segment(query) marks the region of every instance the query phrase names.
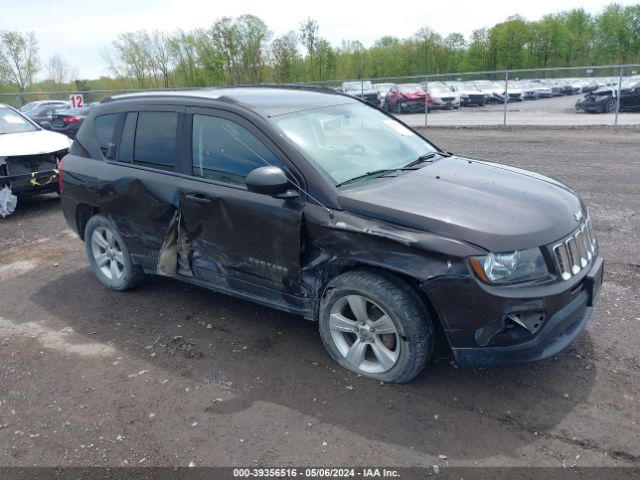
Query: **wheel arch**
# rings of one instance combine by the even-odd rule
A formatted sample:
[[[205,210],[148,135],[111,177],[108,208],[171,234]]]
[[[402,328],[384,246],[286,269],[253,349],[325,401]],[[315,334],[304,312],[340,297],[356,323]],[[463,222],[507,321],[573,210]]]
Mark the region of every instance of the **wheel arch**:
[[[90,219],[101,212],[99,208],[86,204],[79,204],[76,208],[76,226],[80,239],[84,241],[85,228]]]
[[[318,322],[320,313],[320,305],[330,288],[329,284],[331,280],[344,273],[354,271],[363,271],[377,274],[394,282],[395,283],[407,286],[417,298],[431,317],[435,332],[435,338],[436,344],[440,344],[444,341],[448,347],[449,343],[444,332],[444,327],[442,319],[435,306],[431,300],[420,286],[421,280],[411,275],[392,266],[368,262],[359,258],[358,260],[338,260],[326,266],[323,270],[320,276],[321,280],[318,290],[317,300],[314,307],[313,320]]]

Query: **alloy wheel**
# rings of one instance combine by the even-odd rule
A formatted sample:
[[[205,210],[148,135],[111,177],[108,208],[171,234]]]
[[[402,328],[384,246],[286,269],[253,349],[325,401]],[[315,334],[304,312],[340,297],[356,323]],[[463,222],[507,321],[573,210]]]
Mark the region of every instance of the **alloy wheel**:
[[[392,368],[398,360],[400,352],[401,344],[396,326],[386,311],[376,303],[361,295],[354,294],[344,296],[338,299],[331,309],[329,323],[332,339],[339,352],[354,369],[369,374],[386,372]]]
[[[94,230],[91,236],[91,250],[95,263],[103,275],[110,280],[115,280],[119,279],[123,276],[125,267],[124,255],[122,249],[113,232],[105,227],[100,226]]]

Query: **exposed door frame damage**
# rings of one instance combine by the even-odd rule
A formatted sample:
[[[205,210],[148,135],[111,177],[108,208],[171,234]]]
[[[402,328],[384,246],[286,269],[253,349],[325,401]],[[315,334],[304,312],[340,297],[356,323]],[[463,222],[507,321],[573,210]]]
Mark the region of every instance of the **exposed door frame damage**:
[[[176,210],[169,225],[169,230],[158,253],[157,271],[158,275],[171,276],[179,275],[189,277],[193,277],[193,273],[191,267],[192,252],[191,247],[191,242],[183,223],[183,217],[179,210]]]

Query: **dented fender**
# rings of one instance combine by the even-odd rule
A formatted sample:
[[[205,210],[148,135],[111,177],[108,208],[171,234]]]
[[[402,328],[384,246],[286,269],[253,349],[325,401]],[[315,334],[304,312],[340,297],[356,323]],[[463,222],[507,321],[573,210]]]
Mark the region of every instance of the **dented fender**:
[[[321,290],[336,270],[358,265],[379,268],[414,278],[419,283],[444,275],[468,275],[465,257],[486,253],[482,249],[457,240],[412,229],[342,211],[332,211],[313,205],[307,205],[304,211],[303,240],[305,246],[302,257],[302,280],[310,292],[317,298],[322,294]]]

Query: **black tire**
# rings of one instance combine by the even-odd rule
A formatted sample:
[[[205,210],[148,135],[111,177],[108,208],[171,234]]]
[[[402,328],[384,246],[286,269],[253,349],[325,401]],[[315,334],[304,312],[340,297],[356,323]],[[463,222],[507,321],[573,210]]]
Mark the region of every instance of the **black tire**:
[[[432,355],[434,340],[432,319],[418,294],[404,281],[392,274],[382,274],[365,271],[351,271],[340,275],[329,282],[320,306],[319,319],[319,332],[326,350],[335,361],[343,367],[363,376],[391,383],[406,383],[416,377],[425,367]],[[365,297],[370,303],[366,303],[365,311],[375,310],[379,306],[382,313],[387,315],[392,321],[397,333],[392,335],[397,358],[391,367],[383,371],[372,371],[356,368],[347,360],[333,336],[330,321],[331,313],[340,302],[345,303],[347,296]],[[370,363],[379,360],[373,344],[386,343],[390,335],[374,333],[368,341],[370,345],[366,350]],[[352,336],[354,342],[347,346],[351,349],[361,334],[338,332],[338,336]],[[356,321],[357,325],[364,325]]]
[[[144,280],[144,273],[140,266],[134,264],[131,258],[128,248],[119,233],[115,225],[108,217],[99,214],[91,217],[86,226],[84,236],[85,244],[85,248],[89,261],[94,272],[99,281],[108,288],[119,291],[123,291],[131,289],[139,285]],[[106,248],[99,245],[98,239],[94,240],[94,233],[109,243],[107,239],[102,234],[109,231],[113,239],[113,248],[117,248],[119,261],[117,263],[117,273],[114,274],[114,270],[98,265],[96,255],[99,250],[105,250],[105,255],[109,256]],[[107,276],[103,270],[105,268],[111,272],[112,277]],[[116,257],[114,256],[107,262],[114,262]]]
[[[610,98],[606,103],[603,108],[602,114],[603,113],[611,113],[615,112],[616,104],[616,102],[614,98]]]

